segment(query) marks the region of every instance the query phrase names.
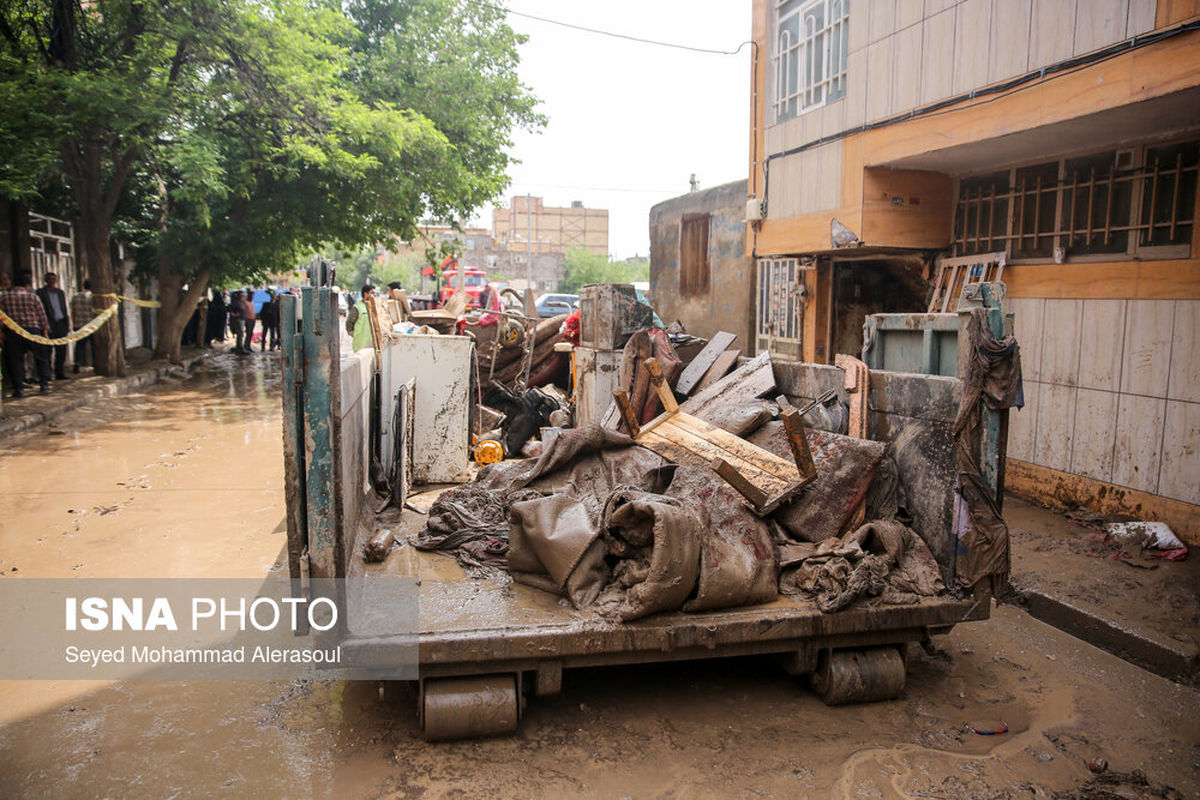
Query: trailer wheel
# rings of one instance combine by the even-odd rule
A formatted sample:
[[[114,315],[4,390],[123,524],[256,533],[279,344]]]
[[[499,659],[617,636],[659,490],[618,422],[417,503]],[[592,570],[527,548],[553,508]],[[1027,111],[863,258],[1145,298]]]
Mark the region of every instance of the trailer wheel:
[[[421,714],[424,736],[428,741],[494,736],[515,732],[519,715],[518,698],[515,676],[509,674],[472,677],[433,679],[424,680]]]
[[[821,655],[817,670],[811,675],[811,686],[827,705],[837,705],[893,699],[904,690],[906,674],[904,661],[899,650],[892,646],[862,649],[826,651]]]

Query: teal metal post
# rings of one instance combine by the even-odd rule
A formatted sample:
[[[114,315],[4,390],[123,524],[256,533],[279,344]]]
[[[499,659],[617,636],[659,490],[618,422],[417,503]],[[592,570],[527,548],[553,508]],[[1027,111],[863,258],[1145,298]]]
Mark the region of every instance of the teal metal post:
[[[980,467],[982,476],[994,499],[998,511],[1002,512],[1005,479],[1006,451],[1009,410],[1005,409],[994,411],[981,404],[982,438],[980,450]],[[1001,283],[984,283],[979,286],[980,299],[986,311],[988,327],[993,337],[999,340],[1005,336],[1003,304],[1005,286]]]
[[[340,477],[340,357],[335,298],[328,287],[304,287],[302,293],[303,389],[303,438],[305,458],[305,489],[307,500],[307,539],[311,577],[315,579],[345,577],[341,550],[342,504]]]

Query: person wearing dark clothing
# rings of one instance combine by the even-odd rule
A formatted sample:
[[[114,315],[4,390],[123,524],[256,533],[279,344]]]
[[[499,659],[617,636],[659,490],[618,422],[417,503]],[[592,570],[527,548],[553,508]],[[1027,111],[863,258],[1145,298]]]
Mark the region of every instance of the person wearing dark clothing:
[[[236,291],[231,294],[229,305],[229,328],[235,339],[235,345],[232,351],[238,354],[247,354],[249,349],[243,349],[245,342],[245,305],[243,301],[243,292]]]
[[[23,397],[23,381],[25,373],[25,353],[32,351],[42,394],[49,393],[51,380],[50,355],[48,347],[37,343],[11,330],[6,330],[4,347],[5,367],[13,382],[13,398]],[[0,295],[0,309],[18,325],[30,334],[44,336],[49,328],[45,307],[39,297],[31,290],[32,278],[27,272],[17,276],[14,287]]]
[[[228,318],[228,310],[221,291],[213,288],[212,296],[206,316],[205,334],[203,344],[205,348],[210,347],[213,341],[223,342],[226,337]]]
[[[67,336],[71,329],[71,324],[66,295],[58,286],[58,276],[54,273],[46,273],[44,280],[45,285],[36,292],[43,305],[48,323],[48,338],[59,338]],[[66,380],[65,367],[67,356],[67,344],[53,345],[54,377],[58,380]]]
[[[274,290],[268,290],[268,300],[264,302],[259,314],[262,325],[262,333],[261,348],[264,353],[268,348],[268,336],[270,340],[270,350],[279,348],[279,305]]]
[[[181,345],[185,347],[193,347],[198,345],[198,338],[201,320],[201,308],[199,302],[184,328],[181,337]]]

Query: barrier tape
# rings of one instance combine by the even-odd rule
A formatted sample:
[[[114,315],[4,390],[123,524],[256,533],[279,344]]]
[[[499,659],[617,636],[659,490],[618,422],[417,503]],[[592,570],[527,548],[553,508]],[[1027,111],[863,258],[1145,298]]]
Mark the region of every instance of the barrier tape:
[[[138,306],[148,308],[157,308],[161,307],[161,303],[157,301],[140,299],[116,294],[106,293],[99,293],[92,296],[99,297],[112,298],[131,303]]]
[[[58,338],[50,338],[30,333],[18,324],[2,311],[0,311],[0,323],[9,328],[24,338],[39,344],[54,346],[70,344],[81,340],[94,333],[115,314],[120,305],[114,304],[102,311],[85,325],[64,337]]]

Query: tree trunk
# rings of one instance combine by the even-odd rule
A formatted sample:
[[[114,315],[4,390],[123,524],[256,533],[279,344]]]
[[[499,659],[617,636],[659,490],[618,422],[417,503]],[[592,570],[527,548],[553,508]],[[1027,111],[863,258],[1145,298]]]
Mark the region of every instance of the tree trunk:
[[[159,264],[159,291],[161,306],[158,313],[158,336],[153,357],[169,359],[173,364],[181,361],[181,340],[183,331],[208,287],[211,271],[203,270],[189,283],[187,291],[183,290],[183,276],[170,271],[170,266],[165,258]],[[205,320],[201,320],[199,334],[203,337]]]
[[[101,218],[95,209],[81,208],[79,231],[94,296],[94,305],[98,312],[118,301],[114,298],[100,296],[117,293],[116,277],[113,269],[110,238],[110,220]],[[125,376],[126,364],[118,314],[110,318],[93,336],[93,355],[96,373],[107,376]]]

